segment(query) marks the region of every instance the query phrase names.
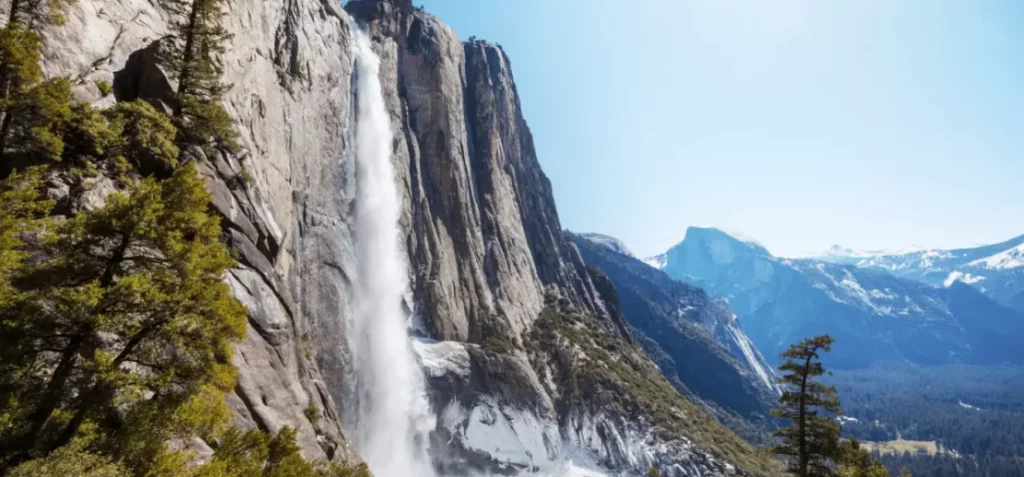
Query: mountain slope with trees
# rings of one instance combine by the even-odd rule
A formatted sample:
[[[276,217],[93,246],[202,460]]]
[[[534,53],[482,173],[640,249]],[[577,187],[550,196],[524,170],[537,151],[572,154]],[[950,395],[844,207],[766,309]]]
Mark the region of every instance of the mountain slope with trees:
[[[683,392],[718,406],[764,430],[769,424],[768,411],[776,399],[774,376],[766,363],[736,324],[735,317],[725,304],[708,295],[703,290],[672,279],[661,271],[607,246],[605,241],[595,242],[584,235],[571,235],[585,262],[598,268],[611,279],[619,298],[621,313],[630,326],[638,331],[637,338],[662,369],[663,373]],[[756,439],[758,432],[738,421],[734,426],[748,437]],[[722,421],[729,422],[729,416],[723,414]]]

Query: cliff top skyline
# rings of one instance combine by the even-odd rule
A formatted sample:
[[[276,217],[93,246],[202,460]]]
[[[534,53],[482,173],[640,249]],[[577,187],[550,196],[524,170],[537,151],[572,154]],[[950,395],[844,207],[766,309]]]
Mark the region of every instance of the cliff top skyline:
[[[1024,59],[1017,53],[1024,42],[1024,4],[1008,1],[817,2],[802,0],[744,3],[650,1],[626,7],[620,2],[578,1],[471,2],[428,0],[421,3],[465,39],[474,36],[500,43],[511,58],[527,119],[536,139],[540,161],[551,179],[564,225],[572,230],[602,232],[621,238],[640,256],[660,253],[682,238],[688,225],[713,224],[750,233],[782,256],[820,252],[837,243],[856,249],[953,248],[1000,241],[1024,232],[1021,149],[1024,129]]]

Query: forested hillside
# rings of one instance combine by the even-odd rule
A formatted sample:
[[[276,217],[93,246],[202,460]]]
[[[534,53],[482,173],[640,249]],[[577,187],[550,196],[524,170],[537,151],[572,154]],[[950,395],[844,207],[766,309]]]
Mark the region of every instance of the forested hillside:
[[[842,425],[846,436],[874,442],[904,441],[934,441],[940,450],[938,455],[915,454],[883,455],[882,460],[893,470],[906,465],[915,475],[947,477],[990,476],[1008,477],[1024,476],[1024,401],[1024,369],[1013,366],[978,367],[970,366],[919,367],[905,364],[885,363],[863,370],[836,371],[831,380],[838,388],[846,416]]]

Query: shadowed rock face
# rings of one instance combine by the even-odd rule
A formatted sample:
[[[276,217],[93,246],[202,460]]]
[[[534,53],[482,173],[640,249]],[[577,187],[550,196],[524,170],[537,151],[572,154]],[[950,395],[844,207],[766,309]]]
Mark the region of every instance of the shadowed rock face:
[[[224,104],[235,119],[248,159],[189,151],[205,176],[228,241],[240,254],[240,265],[226,277],[237,297],[250,308],[248,337],[237,346],[238,389],[228,398],[240,426],[276,431],[284,425],[295,426],[304,455],[314,459],[355,457],[342,426],[349,361],[344,324],[350,312],[354,271],[351,214],[354,196],[352,30],[357,20],[370,33],[382,62],[380,75],[394,134],[394,164],[404,210],[400,222],[408,255],[413,288],[409,305],[439,341],[419,350],[428,370],[436,411],[441,414],[439,435],[466,439],[465,446],[440,449],[462,457],[451,468],[519,471],[560,457],[566,438],[623,471],[645,471],[644,449],[657,447],[665,464],[675,457],[665,449],[688,449],[679,462],[701,462],[716,475],[731,469],[685,442],[664,445],[649,435],[650,426],[581,409],[557,409],[521,347],[543,307],[553,303],[605,319],[609,316],[575,246],[563,236],[548,180],[539,167],[531,135],[523,118],[508,59],[499,47],[485,42],[461,43],[451,30],[407,1],[352,1],[343,9],[332,0],[235,0],[223,21],[234,39],[221,59],[229,90]],[[151,0],[79,0],[68,13],[68,24],[48,33],[45,72],[75,78],[75,97],[105,108],[118,100],[140,99],[167,106],[175,83],[154,61],[160,39],[167,31],[168,14]],[[470,422],[492,422],[504,411],[537,425],[513,428],[510,451],[483,455],[479,436],[463,434]],[[104,98],[95,84],[98,79],[115,85],[115,94]],[[322,410],[323,418],[311,422],[303,413],[310,405]],[[633,436],[632,441],[609,444],[600,436]],[[251,185],[239,180],[243,166],[255,177]],[[511,343],[513,348],[496,353],[494,343]]]
[[[723,299],[709,296],[704,290],[673,279],[663,272],[621,251],[625,249],[612,238],[593,234],[571,234],[587,264],[598,267],[613,283],[619,297],[621,313],[638,332],[639,340],[661,369],[664,375],[681,391],[710,405],[712,411],[738,432],[754,439],[770,427],[769,409],[777,403],[773,372],[764,359],[739,327],[735,316]],[[739,416],[739,420],[720,414],[724,411]]]
[[[552,287],[574,303],[597,313],[604,313],[578,256],[562,235],[549,181],[539,167],[531,135],[524,121],[507,57],[499,47],[479,40],[463,44],[447,26],[404,2],[354,1],[345,6],[367,28],[379,46],[386,99],[391,110],[396,138],[395,159],[409,214],[405,220],[417,298],[438,339],[479,342],[485,333],[476,321],[482,315],[499,316],[510,325],[510,331],[517,336],[527,329],[542,307],[545,287]]]

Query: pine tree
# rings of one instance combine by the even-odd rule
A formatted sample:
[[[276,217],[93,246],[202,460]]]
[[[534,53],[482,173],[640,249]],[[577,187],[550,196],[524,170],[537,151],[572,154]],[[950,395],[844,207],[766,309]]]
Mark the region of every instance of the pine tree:
[[[113,148],[113,160],[126,166],[130,166],[141,172],[151,172],[161,169],[172,169],[178,165],[179,149],[174,141],[177,131],[170,119],[144,101],[121,102],[104,113],[108,120],[110,129],[118,139]]]
[[[28,253],[22,234],[37,232],[43,224],[39,217],[47,213],[52,206],[52,202],[43,199],[39,191],[42,184],[42,169],[35,168],[23,173],[16,173],[0,182],[0,307],[10,304],[17,292],[12,286],[12,280],[17,273],[24,268]],[[7,371],[0,367],[0,373]]]
[[[224,53],[226,43],[231,37],[222,24],[223,9],[222,0],[164,0],[168,10],[172,13],[171,34],[161,49],[163,60],[178,82],[177,97],[174,113],[180,132],[179,144],[184,147],[188,145],[211,146],[231,152],[239,151],[238,136],[230,116],[220,103],[226,88],[221,79],[222,69],[217,62],[217,56]]]
[[[867,450],[862,448],[857,440],[852,439],[850,440],[844,440],[839,443],[836,460],[838,469],[838,477],[890,477],[890,473],[886,467],[880,462],[872,458],[871,454]]]
[[[10,167],[10,150],[25,153],[40,153],[50,159],[60,159],[63,146],[57,131],[69,115],[70,95],[69,84],[66,79],[59,78],[44,80],[39,61],[41,56],[42,38],[38,32],[46,25],[57,25],[63,22],[62,11],[71,0],[11,0],[7,22],[0,30],[0,158]]]
[[[241,338],[245,330],[245,309],[231,295],[221,276],[233,262],[220,240],[220,222],[208,214],[209,198],[193,165],[179,168],[169,180],[145,179],[131,186],[127,192],[110,195],[104,207],[91,214],[80,214],[62,223],[43,243],[47,258],[14,280],[22,294],[0,312],[3,327],[0,331],[11,343],[0,366],[19,372],[0,378],[7,396],[0,396],[0,402],[21,403],[17,408],[0,410],[12,422],[0,437],[0,466],[17,463],[33,456],[44,456],[71,442],[86,424],[100,426],[123,419],[114,416],[125,413],[129,433],[133,422],[146,428],[139,436],[150,436],[160,442],[172,437],[176,425],[193,432],[208,415],[227,415],[222,411],[203,409],[184,416],[186,411],[207,402],[216,409],[224,400],[194,398],[225,393],[234,386],[234,371],[229,363],[232,342]]]
[[[774,449],[777,454],[785,457],[790,472],[801,477],[819,477],[833,475],[829,464],[837,456],[840,428],[831,415],[840,413],[838,396],[834,387],[824,385],[816,379],[826,372],[820,361],[820,353],[830,351],[834,339],[826,335],[805,340],[792,346],[780,356],[787,361],[778,368],[784,373],[781,379],[783,390],[780,400],[780,407],[772,410],[773,415],[790,421],[790,425],[776,431],[775,436],[781,438],[781,443]]]

